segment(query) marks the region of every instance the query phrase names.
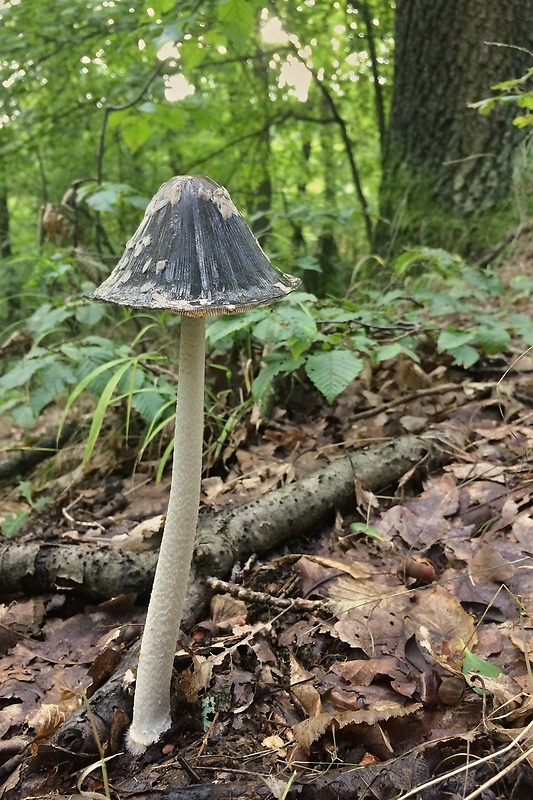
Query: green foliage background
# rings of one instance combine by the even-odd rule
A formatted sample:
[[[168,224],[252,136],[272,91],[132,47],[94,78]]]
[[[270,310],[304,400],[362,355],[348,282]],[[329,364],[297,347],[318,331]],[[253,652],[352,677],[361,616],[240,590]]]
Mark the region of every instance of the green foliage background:
[[[229,189],[235,201],[260,231],[270,232],[269,249],[282,263],[303,258],[301,268],[314,269],[318,237],[334,233],[344,258],[350,258],[365,241],[365,226],[349,170],[338,117],[345,124],[368,207],[365,212],[374,213],[379,179],[379,136],[374,114],[375,90],[365,23],[355,5],[282,2],[277,6],[251,0],[212,0],[208,2],[161,0],[146,2],[59,0],[51,5],[23,0],[1,7],[0,74],[4,89],[0,150],[10,197],[11,239],[16,250],[23,244],[34,251],[34,227],[42,202],[58,203],[74,180],[96,178],[84,188],[89,209],[101,212],[110,250],[117,253],[139,219],[138,209],[171,175],[205,173]],[[379,84],[386,101],[391,79],[392,4],[382,2],[371,26],[378,50]],[[284,24],[276,44],[266,40],[278,13]],[[192,92],[178,99],[169,99],[173,83]],[[309,84],[307,96],[298,93],[285,79]]]
[[[176,318],[118,310],[85,303],[82,297],[112,269],[156,188],[174,174],[204,174],[227,187],[276,266],[302,277],[303,289],[275,307],[212,321],[208,333],[213,371],[206,407],[214,429],[211,457],[216,458],[232,424],[249,410],[250,397],[268,414],[269,395],[279,379],[312,383],[329,403],[361,373],[366,362],[374,365],[400,354],[418,361],[421,344],[428,341],[459,367],[468,367],[484,355],[502,352],[517,329],[531,345],[533,330],[525,315],[511,314],[500,304],[504,289],[496,276],[466,266],[460,258],[435,248],[420,248],[402,254],[392,266],[370,255],[373,231],[379,216],[378,203],[387,110],[392,92],[394,4],[385,0],[359,3],[238,0],[57,0],[53,3],[13,0],[0,3],[0,295],[0,341],[3,370],[0,380],[0,413],[10,413],[16,423],[30,430],[45,408],[58,401],[70,414],[86,391],[95,398],[85,460],[89,457],[110,405],[121,408],[126,430],[134,417],[144,425],[138,447],[142,452],[161,433],[173,412]],[[41,208],[52,203],[65,221],[60,235],[36,235]],[[530,289],[517,281],[514,297]]]

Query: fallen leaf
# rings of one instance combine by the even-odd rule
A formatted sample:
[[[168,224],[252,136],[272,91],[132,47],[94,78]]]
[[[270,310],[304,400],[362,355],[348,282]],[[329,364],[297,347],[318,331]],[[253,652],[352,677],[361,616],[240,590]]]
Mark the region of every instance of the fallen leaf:
[[[442,655],[445,660],[450,662],[461,658],[465,645],[471,648],[476,641],[475,623],[473,619],[462,607],[458,600],[440,586],[435,586],[422,591],[416,592],[416,604],[409,610],[405,620],[405,633],[407,638],[414,634],[419,644],[434,653]]]
[[[422,707],[420,703],[413,703],[405,705],[391,700],[390,702],[377,703],[372,709],[363,709],[356,711],[351,711],[335,713],[323,713],[298,723],[293,727],[294,739],[306,752],[310,751],[312,745],[324,735],[330,729],[342,729],[349,725],[356,725],[365,724],[370,725],[390,719],[410,715]]]
[[[134,526],[127,534],[118,534],[109,539],[109,544],[114,547],[127,551],[140,552],[151,550],[156,550],[160,545],[165,516],[161,514],[145,520]]]
[[[313,717],[321,713],[322,709],[322,704],[319,692],[314,686],[315,676],[304,668],[302,666],[292,654],[290,654],[290,682],[291,692],[298,701],[308,716]]]
[[[215,594],[211,600],[210,607],[211,617],[221,631],[231,631],[236,626],[243,626],[246,622],[248,618],[248,608],[244,602],[227,594]]]

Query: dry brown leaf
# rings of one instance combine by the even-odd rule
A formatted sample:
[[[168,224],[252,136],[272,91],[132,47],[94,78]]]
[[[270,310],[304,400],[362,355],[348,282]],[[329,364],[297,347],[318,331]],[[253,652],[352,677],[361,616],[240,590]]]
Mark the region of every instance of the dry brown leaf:
[[[322,712],[322,704],[320,696],[313,684],[316,680],[314,675],[305,669],[303,667],[291,653],[290,655],[290,680],[291,692],[298,701],[308,716],[312,717],[316,716]]]
[[[355,579],[351,576],[347,577],[341,576],[332,580],[329,585],[329,602],[336,615],[340,618],[349,612],[358,611],[369,617],[374,609],[380,605],[393,607],[397,605],[402,607],[410,592],[402,585],[391,586],[380,582],[374,578],[368,576],[364,579]]]
[[[180,680],[180,686],[186,695],[188,702],[196,702],[200,692],[205,690],[209,685],[214,667],[220,665],[239,648],[245,645],[250,645],[256,635],[268,629],[269,623],[259,623],[252,625],[235,626],[235,636],[228,637],[232,644],[228,648],[222,641],[216,645],[221,651],[212,653],[208,658],[197,654],[192,655],[193,669],[183,674]]]
[[[114,547],[129,551],[140,552],[150,550],[155,550],[160,546],[165,515],[160,514],[151,518],[147,519],[136,525],[127,534],[118,534],[114,536],[109,540],[109,544]]]
[[[474,584],[510,584],[515,574],[515,568],[495,548],[483,541],[480,541],[473,553],[468,566],[470,577]]]
[[[446,471],[453,474],[459,481],[470,481],[475,479],[479,479],[495,481],[502,483],[506,483],[506,467],[489,461],[481,461],[472,464],[456,463],[443,467]]]
[[[435,586],[416,593],[416,605],[410,609],[405,620],[405,634],[407,639],[414,634],[419,644],[432,652],[443,656],[446,661],[451,661],[462,658],[465,644],[471,649],[476,641],[475,623],[473,619],[462,607],[458,600],[440,586]]]
[[[207,689],[210,683],[213,669],[216,661],[212,658],[207,658],[197,654],[193,654],[193,662],[192,669],[183,673],[180,678],[179,685],[184,694],[185,698],[188,703],[194,703],[198,701],[199,694]]]
[[[449,518],[456,512],[459,500],[459,493],[455,486],[448,488],[444,485],[440,490],[434,488],[417,498],[402,505],[394,506],[384,513],[375,526],[379,534],[389,542],[397,535],[410,547],[421,548],[430,546],[439,541],[443,541],[450,528]]]
[[[372,578],[356,581],[349,577],[340,577],[329,583],[329,604],[338,618],[333,630],[341,639],[353,647],[362,649],[369,658],[376,656],[376,648],[385,653],[393,653],[398,645],[405,639],[403,620],[409,605],[409,591],[402,586],[387,586]]]
[[[493,722],[502,722],[506,724],[530,716],[533,710],[533,696],[527,692],[523,692],[520,686],[514,679],[502,672],[497,678],[491,678],[484,676],[482,682],[471,681],[473,686],[482,687],[493,697],[494,710],[490,717]]]
[[[240,626],[244,625],[248,617],[248,609],[246,605],[243,601],[226,594],[217,594],[212,597],[210,605],[211,618],[217,625],[220,630],[225,631],[231,630],[236,626]]]
[[[398,678],[404,678],[404,673],[400,668],[400,661],[396,658],[392,656],[384,656],[380,658],[373,658],[365,660],[355,660],[343,662],[334,666],[333,671],[339,674],[347,681],[358,686],[369,686],[377,676],[386,676]]]
[[[334,559],[326,557],[311,555],[306,555],[305,558],[306,559],[322,566],[346,573],[356,580],[367,578],[370,574],[370,570],[364,564],[355,562],[348,563]]]
[[[216,501],[219,495],[225,491],[225,486],[224,482],[220,476],[213,476],[202,479],[201,486],[202,492],[202,496],[201,500],[204,505],[211,506],[216,505]]]
[[[44,620],[45,610],[44,601],[40,598],[32,598],[25,601],[20,601],[8,605],[0,604],[0,653],[4,653],[17,642],[20,637],[35,637],[39,635]]]
[[[286,797],[287,787],[287,780],[282,780],[272,775],[262,775],[261,780],[266,786],[273,797],[277,800],[282,800]],[[279,755],[286,754],[286,749],[285,752]]]
[[[410,715],[422,707],[418,702],[405,705],[391,700],[390,702],[376,703],[372,709],[361,709],[357,711],[351,711],[332,713],[323,713],[296,724],[293,728],[294,737],[297,744],[303,748],[306,752],[310,751],[312,744],[318,740],[331,728],[342,729],[349,725],[365,724],[370,725],[390,719]]]
[[[35,735],[35,739],[43,741],[51,737],[60,724],[74,711],[79,708],[82,702],[81,696],[68,693],[64,700],[57,704],[48,704],[44,703],[32,714],[28,717],[27,722],[28,726],[34,730]]]
[[[403,354],[399,354],[396,360],[395,367],[395,380],[398,387],[402,392],[419,390],[431,386],[432,382],[431,376],[426,373],[418,364]]]

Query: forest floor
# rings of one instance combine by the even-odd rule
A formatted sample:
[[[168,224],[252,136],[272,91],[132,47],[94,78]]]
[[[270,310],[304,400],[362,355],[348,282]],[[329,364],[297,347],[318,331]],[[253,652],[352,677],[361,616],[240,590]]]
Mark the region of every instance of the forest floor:
[[[122,749],[127,713],[118,711],[104,737],[95,719],[93,747],[77,753],[49,742],[65,720],[117,671],[142,629],[147,597],[122,593],[120,585],[104,602],[89,601],[75,591],[75,579],[42,593],[12,592],[0,607],[0,797],[9,800],[28,797],[199,798],[358,798],[362,800],[400,798],[527,798],[533,791],[533,679],[531,670],[533,614],[533,359],[514,341],[504,357],[485,358],[466,372],[429,347],[420,365],[399,358],[356,381],[329,407],[312,392],[296,394],[259,430],[245,421],[236,426],[224,457],[224,468],[203,481],[204,514],[235,507],[300,478],[335,457],[411,433],[433,432],[434,449],[446,453],[446,465],[435,468],[428,457],[381,491],[374,493],[356,480],[352,508],[331,513],[329,521],[269,554],[235,566],[228,585],[219,589],[180,644],[175,666],[176,725],[142,757],[132,757]],[[157,484],[141,471],[124,470],[111,433],[99,446],[91,470],[83,475],[65,463],[79,464],[74,444],[64,449],[62,469],[53,476],[42,469],[31,479],[55,498],[3,544],[45,541],[49,545],[92,541],[105,551],[136,524],[157,519],[140,530],[147,547],[165,509],[169,481]],[[8,486],[3,493],[2,517],[25,508]],[[3,420],[0,433],[3,444],[25,435]],[[41,433],[52,433],[57,417],[44,419]],[[108,789],[104,780],[98,746],[105,750]]]

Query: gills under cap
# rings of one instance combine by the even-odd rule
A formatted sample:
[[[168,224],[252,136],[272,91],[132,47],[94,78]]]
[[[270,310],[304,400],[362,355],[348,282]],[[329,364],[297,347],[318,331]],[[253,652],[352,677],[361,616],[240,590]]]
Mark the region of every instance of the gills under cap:
[[[204,176],[177,176],[163,184],[149,204],[139,227],[126,246],[125,252],[110,276],[90,295],[90,299],[136,308],[165,310],[190,316],[199,316],[238,312],[280,299],[295,289],[300,283],[299,279],[281,272],[271,264],[225,189]]]

